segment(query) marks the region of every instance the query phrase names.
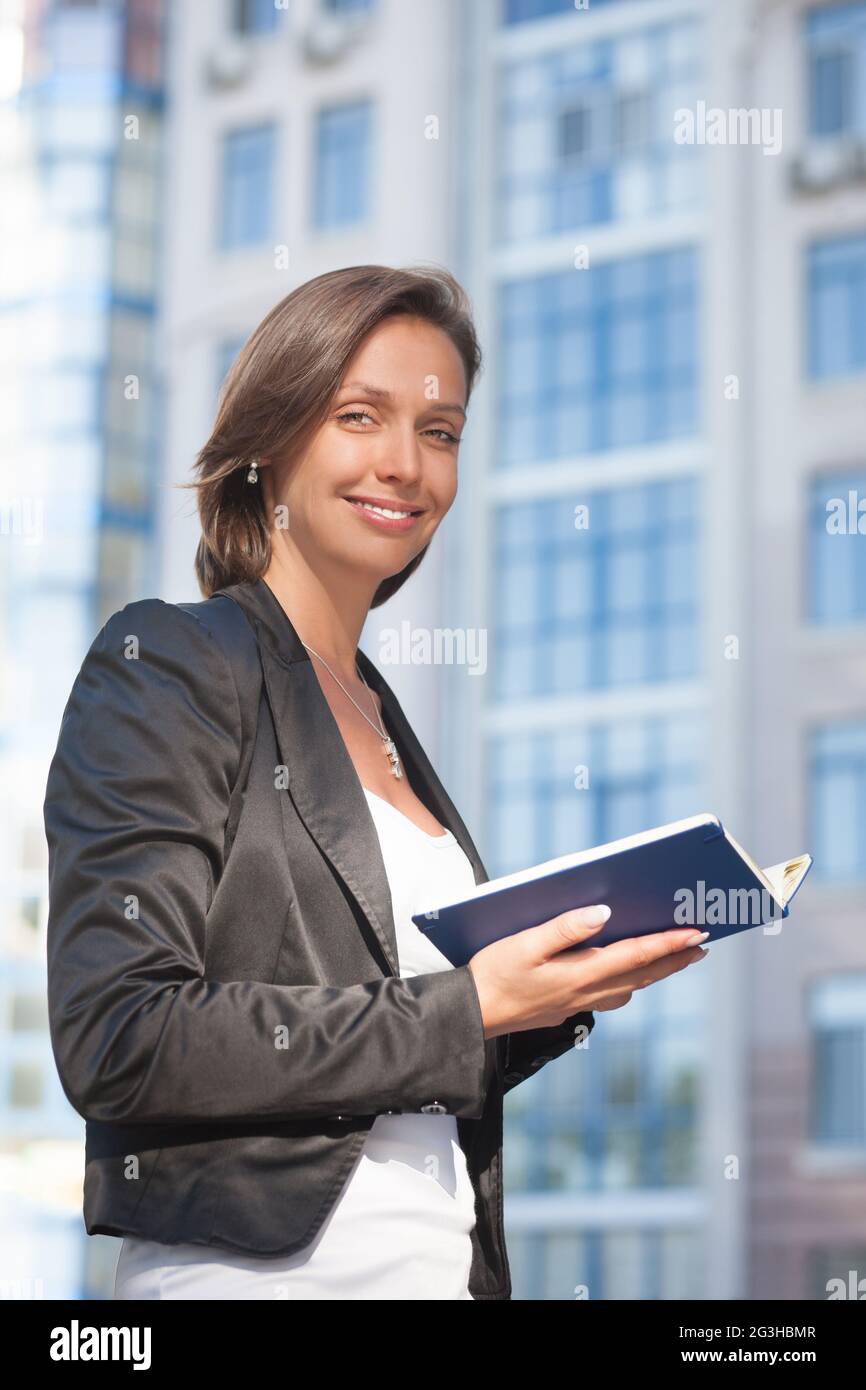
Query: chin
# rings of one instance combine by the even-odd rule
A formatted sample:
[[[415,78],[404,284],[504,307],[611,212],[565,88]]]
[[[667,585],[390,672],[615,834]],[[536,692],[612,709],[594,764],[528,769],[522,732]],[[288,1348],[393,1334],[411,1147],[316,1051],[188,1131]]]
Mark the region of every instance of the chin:
[[[332,554],[332,558],[339,564],[378,584],[400,573],[415,557],[419,552],[415,550],[404,553],[402,557],[393,557],[389,566],[384,566],[381,546],[360,550],[342,552],[339,556]]]

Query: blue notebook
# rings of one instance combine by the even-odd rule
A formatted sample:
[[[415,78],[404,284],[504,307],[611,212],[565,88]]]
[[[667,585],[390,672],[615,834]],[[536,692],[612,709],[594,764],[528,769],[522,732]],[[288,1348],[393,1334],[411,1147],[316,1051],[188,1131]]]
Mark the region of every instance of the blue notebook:
[[[788,917],[791,901],[814,861],[807,853],[762,870],[740,846],[714,814],[704,813],[601,846],[553,859],[539,865],[480,884],[458,901],[432,902],[411,919],[456,968],[466,964],[476,952],[495,941],[548,920],[568,910],[596,904],[609,904],[612,916],[587,944],[600,947],[621,939],[692,925],[710,933],[707,943]]]

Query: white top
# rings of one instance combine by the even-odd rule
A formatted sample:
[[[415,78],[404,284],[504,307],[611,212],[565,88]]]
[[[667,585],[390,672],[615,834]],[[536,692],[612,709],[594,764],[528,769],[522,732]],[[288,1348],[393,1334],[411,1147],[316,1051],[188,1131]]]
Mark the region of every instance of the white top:
[[[436,1300],[471,1299],[468,1283],[472,1254],[470,1233],[475,1223],[474,1192],[453,1115],[419,1114],[377,1115],[332,1211],[312,1243],[294,1255],[271,1258],[245,1256],[202,1245],[168,1245],[128,1236],[123,1240],[115,1275],[114,1299],[339,1299]],[[452,968],[450,962],[410,920],[421,902],[459,895],[476,884],[472,866],[451,831],[431,836],[380,796],[363,788],[378,834],[391,894],[401,978]]]

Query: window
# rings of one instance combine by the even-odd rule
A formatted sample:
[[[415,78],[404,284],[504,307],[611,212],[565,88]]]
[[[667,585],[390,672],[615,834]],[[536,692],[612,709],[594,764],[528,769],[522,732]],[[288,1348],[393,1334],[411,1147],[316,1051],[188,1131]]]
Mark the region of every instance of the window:
[[[64,159],[70,156],[92,158],[115,156],[118,143],[115,109],[112,102],[86,98],[83,94],[77,103],[64,100],[52,100],[50,89],[31,110],[35,139],[44,156]]]
[[[152,315],[133,312],[118,305],[112,311],[110,323],[110,354],[104,378],[103,422],[105,457],[103,476],[103,498],[105,506],[143,513],[151,507],[159,410],[156,405],[158,394],[154,358]],[[137,377],[137,395],[130,395],[128,377]]]
[[[126,0],[125,8],[124,56],[123,63],[125,72],[130,79],[145,88],[158,88],[163,85],[166,18],[161,4],[154,4],[149,0]]]
[[[319,113],[316,132],[314,216],[316,228],[326,230],[358,223],[368,215],[370,204],[370,169],[371,105],[367,100],[324,110]]]
[[[8,1105],[11,1110],[38,1110],[45,1102],[46,1091],[44,1067],[40,1062],[21,1060],[12,1062],[9,1068],[8,1085]]]
[[[581,0],[554,0],[504,0],[504,23],[509,24],[518,24],[565,13],[574,13],[614,2],[614,0]]]
[[[690,247],[667,251],[507,283],[501,288],[499,306],[498,422],[497,466],[506,468],[604,450],[627,447],[693,434],[698,424],[696,305],[696,254]]]
[[[373,0],[324,0],[324,7],[327,12],[342,15],[350,15],[368,13],[372,8]]]
[[[619,37],[521,56],[501,69],[497,123],[497,229],[504,242],[543,236],[586,225],[633,219],[695,205],[700,195],[700,147],[676,142],[672,136],[674,110],[694,104],[700,57],[700,24],[686,20],[634,31]]]
[[[494,867],[491,878],[566,853],[592,847],[692,814],[703,799],[703,720],[697,715],[680,714],[561,729],[502,733],[490,737],[486,746],[486,841]]]
[[[866,468],[823,475],[812,481],[809,500],[808,523],[808,616],[813,623],[832,624],[866,620]]]
[[[104,519],[99,534],[98,622],[103,622],[113,613],[141,594],[149,592],[153,586],[154,548],[153,531],[145,518],[141,525],[121,523],[121,517]]]
[[[16,991],[11,998],[11,1011],[10,1032],[33,1032],[41,1034],[47,1032],[49,1023],[46,999],[39,994]]]
[[[532,698],[596,688],[693,677],[698,668],[699,550],[697,484],[689,479],[507,505],[498,510],[494,520],[493,601],[496,623],[493,630],[495,697],[500,700]],[[575,518],[575,505],[589,509]]]
[[[109,158],[90,159],[84,153],[78,156],[71,154],[61,158],[48,156],[41,165],[41,177],[45,216],[55,223],[64,220],[108,220],[111,216],[111,178],[113,165]]]
[[[812,823],[811,829],[814,863],[812,871],[816,878],[838,883],[862,882],[866,877],[866,719],[822,725],[813,731],[811,743]]]
[[[234,30],[239,34],[250,35],[274,32],[277,26],[279,18],[279,11],[276,0],[232,0],[232,17]]]
[[[101,427],[101,405],[102,381],[99,371],[59,365],[50,367],[42,377],[35,373],[24,380],[22,411],[23,416],[39,423],[40,435],[55,433],[61,436],[77,433],[98,433]]]
[[[819,137],[836,137],[847,134],[866,135],[866,3],[850,3],[813,10],[806,15],[806,41],[808,72],[810,134]]]
[[[114,70],[118,60],[118,50],[125,15],[119,7],[89,5],[85,7],[46,7],[46,13],[42,17],[44,25],[43,36],[46,66],[55,78],[61,74],[73,71],[108,72]]]
[[[573,104],[559,113],[558,135],[559,139],[559,153],[561,161],[576,164],[588,157],[591,146],[591,132],[592,110],[590,104]]]
[[[826,379],[866,369],[866,233],[814,243],[807,251],[808,347],[808,372],[813,379]]]
[[[809,1013],[812,1033],[811,1104],[811,1138],[819,1144],[845,1147],[866,1148],[866,972],[826,977],[813,985],[809,996]]]
[[[227,250],[262,244],[272,235],[274,168],[276,133],[273,124],[230,131],[223,137],[220,224],[220,246]]]
[[[534,20],[556,14],[575,11],[574,0],[505,0],[505,22],[510,25]]]
[[[110,431],[106,440],[103,482],[103,495],[106,506],[134,513],[144,513],[152,500],[154,450],[151,439],[145,436],[153,434],[153,423],[150,421],[138,426],[143,438],[132,437],[115,428]]]
[[[637,89],[633,91],[624,90],[616,95],[612,108],[612,143],[615,154],[620,158],[641,151],[650,144],[654,118],[654,92],[646,90]]]
[[[637,1228],[601,1230],[574,1230],[566,1224],[537,1229],[521,1227],[508,1235],[508,1248],[513,1280],[513,1299],[520,1301],[548,1301],[574,1300],[585,1287],[591,1300],[693,1300],[703,1296],[706,1280],[707,1258],[705,1244],[698,1232],[674,1228]],[[507,1137],[509,1154],[517,1147],[518,1137]],[[532,1142],[537,1142],[533,1129]]]

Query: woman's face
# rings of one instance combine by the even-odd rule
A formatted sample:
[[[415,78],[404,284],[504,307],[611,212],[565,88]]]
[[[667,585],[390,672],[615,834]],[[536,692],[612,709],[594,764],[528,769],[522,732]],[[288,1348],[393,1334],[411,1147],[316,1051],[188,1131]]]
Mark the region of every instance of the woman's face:
[[[465,376],[461,357],[448,335],[424,320],[395,315],[371,333],[349,363],[327,416],[303,457],[295,462],[272,459],[265,499],[270,510],[284,504],[287,512],[283,533],[316,569],[323,563],[365,571],[373,585],[400,571],[428,544],[456,495],[458,444],[465,420]],[[371,504],[399,514],[395,517],[371,510]]]

